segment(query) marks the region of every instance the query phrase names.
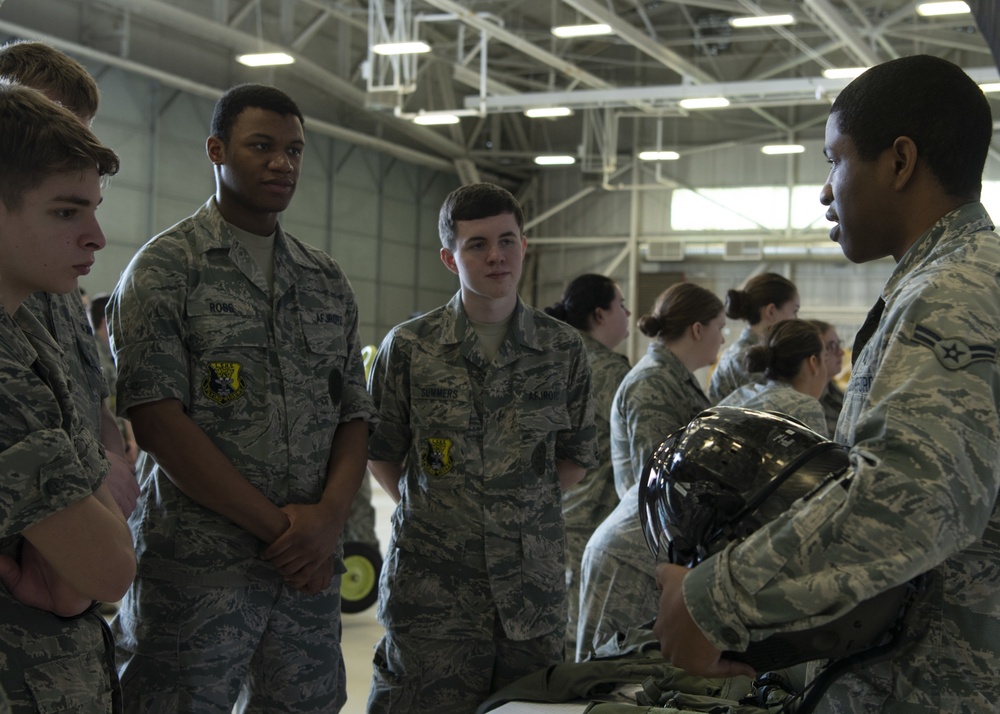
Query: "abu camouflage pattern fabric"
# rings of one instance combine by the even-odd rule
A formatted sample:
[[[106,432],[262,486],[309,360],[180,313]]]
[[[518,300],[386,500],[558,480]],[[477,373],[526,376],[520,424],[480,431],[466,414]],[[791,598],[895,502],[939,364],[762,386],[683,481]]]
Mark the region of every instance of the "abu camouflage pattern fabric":
[[[825,413],[821,404],[816,398],[798,391],[787,383],[775,380],[766,381],[743,385],[720,401],[717,406],[733,406],[773,412],[792,417],[823,436],[829,438]]]
[[[582,559],[580,587],[580,613],[576,639],[576,661],[588,659],[594,652],[617,634],[650,623],[656,616],[659,598],[655,577],[656,560],[647,547],[639,520],[638,483],[631,487],[613,511],[597,528],[587,545]]]
[[[647,459],[669,434],[685,425],[695,416],[710,405],[696,378],[666,346],[659,342],[649,344],[647,352],[628,373],[616,393],[611,416],[611,450],[616,490],[620,498],[638,481]]]
[[[212,198],[198,212],[150,241],[137,253],[119,281],[110,303],[109,326],[119,368],[117,410],[124,417],[131,406],[166,399],[179,399],[187,413],[246,479],[276,505],[317,502],[325,485],[331,444],[338,424],[354,419],[374,420],[374,411],[364,383],[355,298],[345,275],[330,257],[277,229],[274,248],[274,297],[251,255],[231,235]],[[140,462],[141,494],[130,522],[136,539],[139,575],[196,584],[243,585],[248,577],[280,578],[274,568],[259,557],[262,545],[254,536],[185,496],[149,457]]]
[[[610,443],[610,413],[617,388],[630,369],[626,356],[611,350],[589,335],[581,333],[592,372],[595,423],[597,428],[597,466],[589,470],[580,483],[563,491],[562,506],[566,532],[567,548],[566,578],[568,602],[567,651],[570,655],[574,651],[580,596],[580,562],[587,543],[596,528],[614,509],[619,499],[615,490]]]
[[[833,436],[836,432],[838,420],[843,407],[844,396],[844,392],[832,379],[826,386],[819,400],[825,416],[828,435]]]
[[[933,568],[937,576],[928,598],[920,605],[911,629],[917,640],[885,661],[837,680],[821,702],[820,710],[838,714],[879,712],[938,713],[994,711],[1000,694],[1000,515],[996,508],[1000,476],[1000,367],[996,355],[1000,342],[1000,241],[981,203],[969,203],[948,214],[912,245],[894,270],[882,292],[886,308],[879,327],[857,359],[847,391],[836,439],[852,446],[851,461],[855,476],[848,490],[836,485],[694,569],[685,581],[685,601],[699,625],[719,648],[739,649],[776,631],[803,629],[841,615],[862,600]]]
[[[101,434],[101,403],[110,394],[109,387],[104,377],[96,339],[90,326],[79,291],[74,290],[64,295],[37,292],[27,298],[23,305],[50,333],[63,352],[64,356],[63,365],[66,371],[76,409],[83,426],[100,440]]]
[[[340,643],[340,578],[335,578],[327,589],[315,595],[304,595],[280,582],[258,580],[243,588],[204,587],[147,578],[135,581],[134,588],[147,590],[124,599],[116,621],[120,651],[140,653],[145,660],[140,664],[122,668],[122,687],[125,693],[125,712],[137,714],[174,714],[178,712],[252,712],[271,714],[279,712],[309,712],[320,714],[338,712],[346,701],[345,670]],[[241,681],[239,674],[244,666],[250,673]],[[149,610],[157,613],[154,619],[144,616]]]
[[[380,580],[379,621],[388,629],[387,641],[414,639],[489,641],[500,635],[516,644],[523,642],[561,660],[566,621],[564,528],[556,463],[565,460],[590,469],[596,464],[591,373],[578,331],[518,301],[506,336],[493,362],[487,360],[457,294],[448,304],[392,330],[379,349],[372,372],[371,390],[381,418],[369,442],[369,459],[403,464],[399,504],[392,515],[392,535]],[[431,679],[454,677],[451,687],[459,687],[457,665],[439,653],[422,653],[421,688],[429,688]],[[407,689],[405,677],[389,684],[398,691]]]
[[[20,533],[26,528],[94,493],[103,480],[109,467],[95,436],[81,427],[63,366],[68,360],[42,324],[23,306],[13,317],[0,310],[0,470],[4,475],[0,491],[0,552],[15,557],[23,539]],[[93,611],[78,619],[64,620],[15,600],[5,587],[0,587],[0,686],[13,712],[62,711],[112,712],[112,689],[107,650],[99,614]]]
[[[708,397],[714,405],[741,386],[763,379],[763,373],[749,373],[743,368],[742,359],[747,350],[751,347],[761,343],[761,338],[746,324],[737,340],[725,350],[719,358],[716,366],[712,373],[709,384]]]

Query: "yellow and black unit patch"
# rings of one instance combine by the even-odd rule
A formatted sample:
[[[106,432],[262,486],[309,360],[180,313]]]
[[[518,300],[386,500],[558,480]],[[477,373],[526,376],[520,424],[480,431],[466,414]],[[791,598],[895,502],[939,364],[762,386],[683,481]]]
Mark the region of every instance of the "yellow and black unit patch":
[[[245,395],[246,387],[239,377],[241,364],[237,362],[211,362],[207,364],[208,374],[202,385],[202,390],[205,396],[221,405],[225,405]]]
[[[428,438],[427,443],[427,449],[422,459],[422,463],[425,473],[432,476],[440,476],[450,471],[454,465],[451,453],[452,441],[447,438]]]

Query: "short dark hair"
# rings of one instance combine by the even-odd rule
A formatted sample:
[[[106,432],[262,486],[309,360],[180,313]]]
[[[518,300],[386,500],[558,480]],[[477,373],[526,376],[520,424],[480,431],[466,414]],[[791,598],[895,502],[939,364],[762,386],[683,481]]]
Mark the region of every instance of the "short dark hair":
[[[789,381],[798,374],[803,360],[811,356],[821,357],[824,350],[824,346],[821,333],[817,327],[809,321],[797,319],[779,321],[769,329],[765,343],[751,346],[743,356],[743,366],[748,372],[755,373],[763,372],[768,379]]]
[[[251,83],[244,83],[232,87],[225,92],[216,103],[213,113],[211,125],[211,134],[221,140],[224,144],[228,142],[232,128],[241,112],[247,108],[253,107],[268,110],[283,116],[295,115],[304,126],[304,117],[296,104],[287,94],[273,86]]]
[[[608,310],[616,297],[616,283],[609,277],[597,274],[584,274],[571,281],[566,287],[560,301],[543,309],[546,313],[563,321],[583,332],[589,331],[594,312],[599,308]]]
[[[453,191],[447,196],[440,209],[438,225],[441,244],[447,249],[454,250],[456,239],[455,225],[457,221],[482,219],[508,213],[514,216],[519,232],[523,234],[524,218],[522,209],[516,198],[506,189],[491,183],[476,183],[463,186]]]
[[[36,41],[21,40],[8,43],[0,47],[0,77],[57,96],[62,104],[75,115],[92,119],[97,112],[99,103],[99,91],[97,83],[85,68],[78,61],[49,45]]]
[[[851,138],[862,160],[873,161],[899,137],[908,136],[916,145],[919,155],[950,196],[978,201],[981,193],[981,179],[993,132],[990,105],[980,87],[958,66],[941,58],[925,55],[915,55],[892,60],[872,67],[851,82],[838,96],[831,108],[831,114],[836,115],[839,132]]]
[[[67,109],[52,102],[39,91],[17,84],[0,81],[0,199],[8,209],[15,210],[19,208],[25,192],[37,187],[51,175],[94,168],[101,177],[114,175],[119,170],[119,160],[114,151],[100,143],[96,136]]]
[[[723,309],[723,304],[716,295],[707,289],[692,283],[677,283],[666,289],[657,299],[651,313],[643,315],[638,319],[637,324],[641,332],[649,337],[670,341],[680,338],[688,326],[698,323],[706,324],[720,315]]]
[[[93,296],[87,306],[87,315],[91,328],[96,332],[105,321],[106,311],[107,304],[110,302],[111,295],[107,293],[100,293]]]
[[[797,289],[794,283],[778,273],[761,273],[749,278],[742,289],[729,289],[726,295],[726,314],[729,318],[744,320],[754,326],[761,321],[761,310],[774,303],[778,308],[792,300],[797,293]]]

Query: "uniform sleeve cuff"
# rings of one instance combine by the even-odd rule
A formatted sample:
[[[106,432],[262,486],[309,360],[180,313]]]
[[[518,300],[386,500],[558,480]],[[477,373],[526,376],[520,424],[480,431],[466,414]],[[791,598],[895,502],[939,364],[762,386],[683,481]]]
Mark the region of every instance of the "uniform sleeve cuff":
[[[706,560],[693,569],[684,580],[683,591],[685,603],[693,619],[713,645],[723,651],[744,651],[749,645],[749,631],[737,617],[738,609],[732,584],[725,576],[727,550]]]

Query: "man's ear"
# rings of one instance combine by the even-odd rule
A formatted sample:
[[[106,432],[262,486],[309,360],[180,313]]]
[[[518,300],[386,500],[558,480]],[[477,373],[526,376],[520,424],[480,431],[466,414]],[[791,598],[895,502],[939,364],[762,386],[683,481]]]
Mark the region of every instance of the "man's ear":
[[[208,137],[206,141],[206,152],[211,162],[216,165],[224,164],[225,156],[225,148],[223,142],[217,137],[213,135]]]
[[[458,273],[457,265],[453,254],[449,249],[442,247],[440,250],[440,256],[442,261],[449,271],[457,275]]]
[[[900,190],[906,187],[913,178],[916,171],[919,152],[914,141],[910,137],[902,136],[896,139],[888,150],[892,162],[893,180],[893,188]]]

